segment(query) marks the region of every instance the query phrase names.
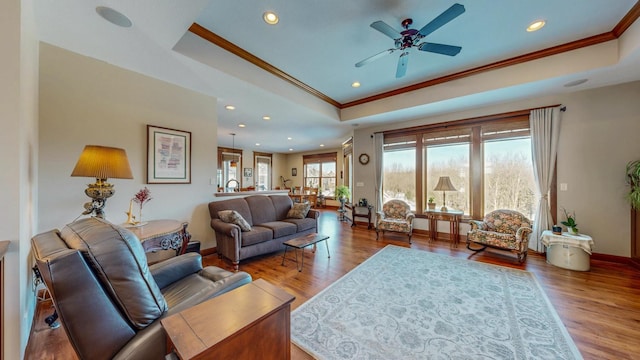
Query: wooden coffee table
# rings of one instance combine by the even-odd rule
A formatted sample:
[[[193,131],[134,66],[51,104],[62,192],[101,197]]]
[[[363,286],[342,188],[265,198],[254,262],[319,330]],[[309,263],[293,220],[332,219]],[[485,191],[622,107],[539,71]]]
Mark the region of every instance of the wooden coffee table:
[[[314,247],[312,252],[315,252],[317,242],[325,241],[326,249],[327,247],[328,258],[330,258],[329,250],[327,241],[326,240],[330,237],[325,235],[315,233],[288,240],[283,243],[285,246],[285,251],[283,254],[282,265],[284,266],[285,259],[288,247],[293,247],[296,257],[296,265],[299,272],[301,272],[304,264],[304,248],[308,246],[313,245]],[[300,249],[302,258],[300,262],[298,262],[298,249]]]

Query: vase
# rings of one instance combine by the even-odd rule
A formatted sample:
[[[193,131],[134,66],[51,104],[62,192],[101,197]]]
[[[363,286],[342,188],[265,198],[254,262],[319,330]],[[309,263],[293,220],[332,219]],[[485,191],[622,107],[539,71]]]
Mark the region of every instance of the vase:
[[[579,235],[579,233],[576,229],[572,227],[568,227],[567,230],[570,233],[568,234],[575,235]]]

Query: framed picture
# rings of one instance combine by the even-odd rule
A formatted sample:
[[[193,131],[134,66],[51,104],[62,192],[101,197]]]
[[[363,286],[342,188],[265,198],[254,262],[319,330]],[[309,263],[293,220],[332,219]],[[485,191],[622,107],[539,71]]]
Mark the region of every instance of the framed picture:
[[[297,168],[292,168],[292,176],[297,176]]]
[[[252,168],[245,168],[243,169],[244,171],[244,177],[252,177]]]
[[[191,132],[172,129],[149,125],[147,125],[147,184],[191,184]]]

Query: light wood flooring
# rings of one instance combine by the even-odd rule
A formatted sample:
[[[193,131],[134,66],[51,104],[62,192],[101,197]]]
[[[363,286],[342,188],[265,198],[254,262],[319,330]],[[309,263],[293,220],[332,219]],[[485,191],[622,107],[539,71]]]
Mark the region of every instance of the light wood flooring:
[[[293,310],[388,244],[392,244],[451,256],[527,270],[535,274],[572,338],[585,359],[640,359],[640,271],[630,266],[596,260],[591,260],[591,272],[579,272],[567,270],[547,264],[543,255],[530,253],[525,265],[518,265],[514,255],[503,252],[490,250],[474,255],[462,245],[452,250],[446,238],[430,244],[426,236],[414,234],[411,245],[407,243],[405,236],[388,233],[377,242],[374,230],[367,230],[365,225],[350,227],[350,223],[337,221],[335,209],[324,209],[322,213],[319,232],[330,236],[328,243],[331,257],[328,259],[325,244],[320,242],[315,253],[305,250],[305,260],[302,272],[297,271],[292,252],[288,252],[285,266],[281,266],[282,251],[240,262],[240,270],[250,273],[254,279],[262,278],[284,289],[296,297],[292,306]],[[52,312],[50,302],[40,302],[37,311],[25,359],[77,359],[62,328],[51,331],[42,320]],[[214,254],[203,258],[204,265],[215,265],[231,270],[231,264]],[[292,359],[309,359],[309,355],[292,345]]]

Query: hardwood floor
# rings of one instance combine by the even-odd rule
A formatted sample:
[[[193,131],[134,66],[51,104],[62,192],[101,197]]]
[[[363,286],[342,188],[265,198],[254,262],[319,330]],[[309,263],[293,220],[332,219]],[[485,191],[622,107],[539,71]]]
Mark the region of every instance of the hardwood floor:
[[[251,274],[254,279],[264,279],[296,296],[291,308],[296,308],[385,246],[391,244],[444,254],[455,257],[523,269],[534,273],[580,351],[585,359],[640,359],[640,271],[630,266],[596,260],[591,260],[591,272],[579,272],[567,270],[547,264],[543,255],[530,253],[525,265],[519,265],[513,255],[503,252],[489,250],[474,255],[461,244],[458,249],[450,249],[447,240],[439,240],[430,245],[427,236],[414,235],[410,246],[404,235],[388,233],[378,241],[375,240],[375,232],[362,224],[352,228],[349,223],[337,221],[335,210],[322,210],[319,232],[330,236],[328,243],[331,257],[327,258],[327,251],[324,243],[319,243],[315,254],[306,249],[303,272],[297,272],[292,251],[288,252],[285,266],[281,265],[283,251],[246,260],[240,263],[240,269]],[[77,359],[67,340],[63,329],[50,330],[42,320],[51,313],[50,303],[40,302],[38,308],[25,359]],[[203,258],[204,265],[214,265],[232,270],[230,262],[220,259],[214,254]],[[292,345],[292,359],[311,359],[308,355]]]

